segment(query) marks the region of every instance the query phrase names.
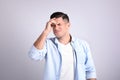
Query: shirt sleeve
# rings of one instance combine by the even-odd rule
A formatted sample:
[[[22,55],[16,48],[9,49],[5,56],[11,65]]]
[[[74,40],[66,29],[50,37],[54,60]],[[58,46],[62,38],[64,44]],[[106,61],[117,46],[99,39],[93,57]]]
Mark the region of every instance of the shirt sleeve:
[[[44,48],[40,50],[38,49],[33,45],[32,46],[29,51],[28,54],[30,58],[37,61],[37,60],[41,60],[44,59],[45,56],[47,51],[46,52],[46,47],[44,45]]]
[[[84,48],[86,55],[85,70],[86,68],[86,78],[88,79],[92,78],[96,78],[96,71],[95,67],[91,53],[90,48],[87,42],[84,43]]]

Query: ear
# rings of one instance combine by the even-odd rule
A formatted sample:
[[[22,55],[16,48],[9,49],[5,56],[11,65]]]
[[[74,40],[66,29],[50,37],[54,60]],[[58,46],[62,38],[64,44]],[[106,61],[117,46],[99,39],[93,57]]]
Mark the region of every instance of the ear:
[[[67,24],[69,28],[71,24],[69,23],[71,22],[67,23]]]

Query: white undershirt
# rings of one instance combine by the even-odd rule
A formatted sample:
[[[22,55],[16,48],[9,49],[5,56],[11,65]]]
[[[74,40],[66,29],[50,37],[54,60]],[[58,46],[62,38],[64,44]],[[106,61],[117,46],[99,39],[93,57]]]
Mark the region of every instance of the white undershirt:
[[[60,80],[74,80],[74,71],[73,58],[73,52],[72,47],[69,42],[67,45],[65,45],[60,43],[61,48],[62,52],[61,50],[62,62],[61,73]]]

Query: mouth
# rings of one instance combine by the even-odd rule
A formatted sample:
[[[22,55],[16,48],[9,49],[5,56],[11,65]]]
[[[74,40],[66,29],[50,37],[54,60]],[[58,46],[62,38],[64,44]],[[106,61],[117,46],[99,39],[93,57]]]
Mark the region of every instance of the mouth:
[[[61,31],[56,30],[55,29],[54,34],[57,34]]]

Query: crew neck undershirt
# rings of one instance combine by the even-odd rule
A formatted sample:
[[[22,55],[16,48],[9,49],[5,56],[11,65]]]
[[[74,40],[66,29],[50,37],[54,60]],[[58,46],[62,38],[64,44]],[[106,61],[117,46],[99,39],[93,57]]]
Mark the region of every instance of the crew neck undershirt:
[[[60,80],[74,80],[74,71],[73,58],[73,50],[71,45],[69,44],[71,43],[69,43],[65,45],[61,43],[59,43],[60,47],[62,51],[61,52],[62,60],[62,64],[61,71]]]

